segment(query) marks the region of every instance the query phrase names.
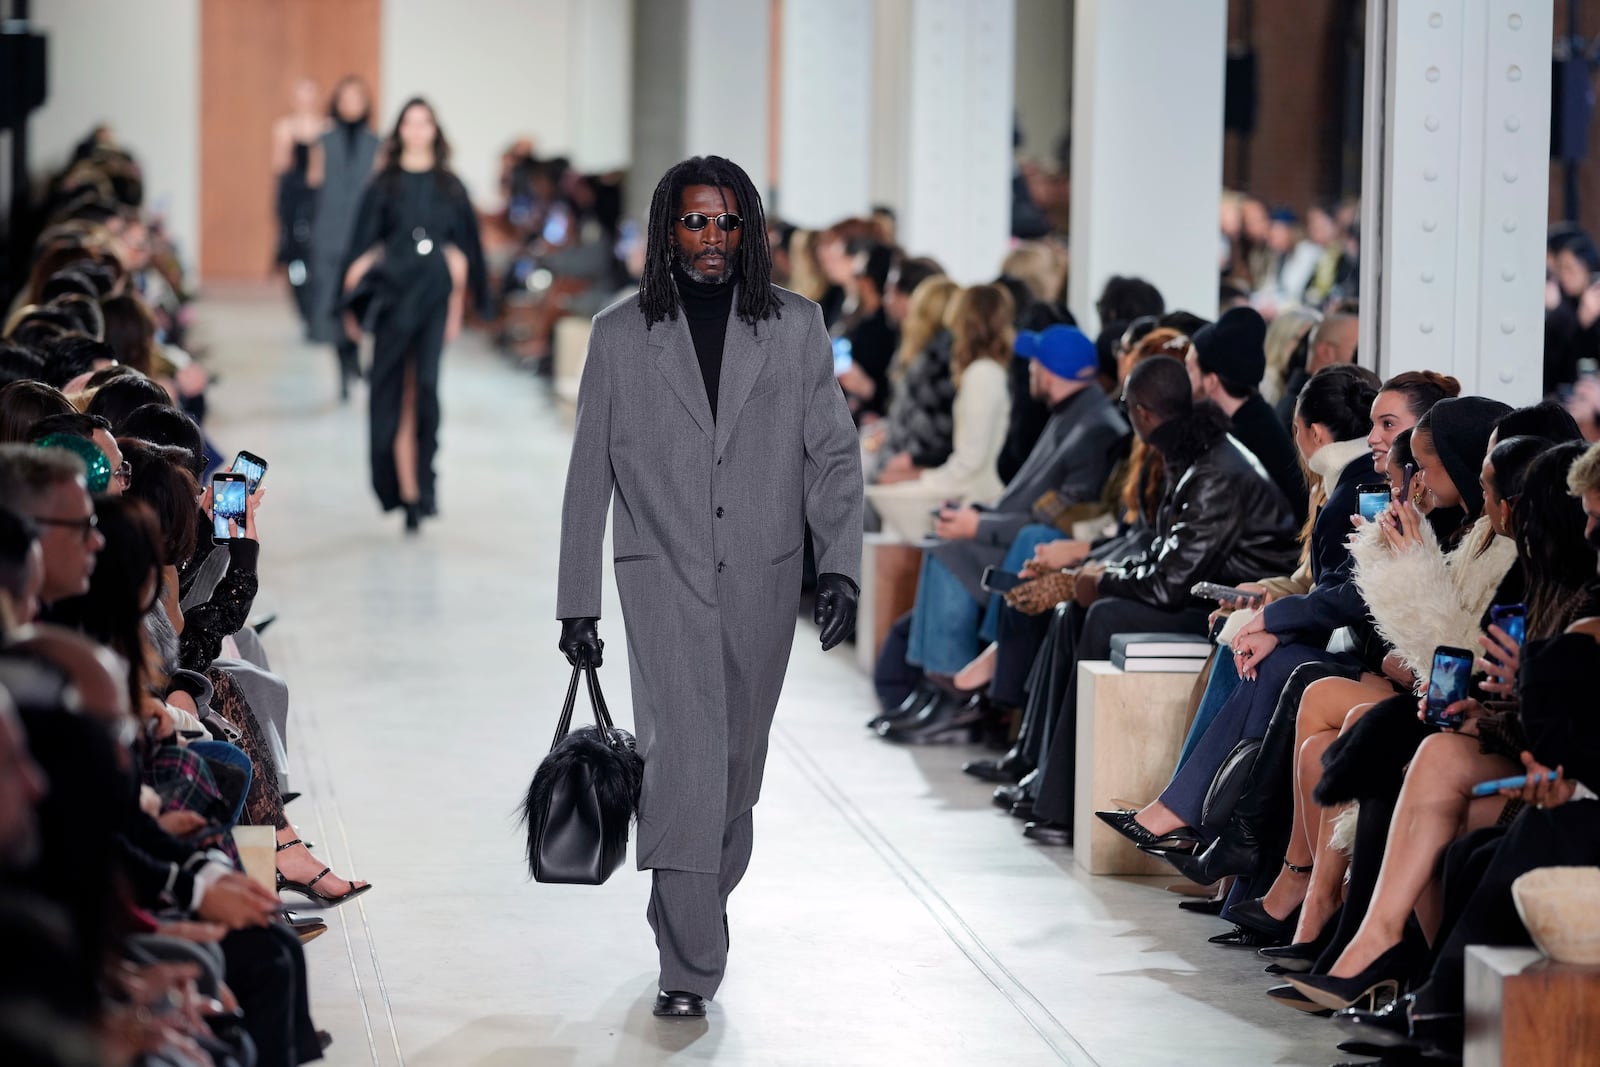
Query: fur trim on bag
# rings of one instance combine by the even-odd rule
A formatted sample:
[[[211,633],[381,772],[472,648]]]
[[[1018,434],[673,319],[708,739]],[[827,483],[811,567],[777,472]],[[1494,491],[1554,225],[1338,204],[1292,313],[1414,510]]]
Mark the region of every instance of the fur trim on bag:
[[[1352,802],[1342,808],[1335,818],[1329,843],[1332,849],[1347,856],[1353,852],[1360,810],[1359,802]]]
[[[1478,521],[1452,552],[1444,554],[1430,525],[1421,525],[1422,540],[1396,555],[1382,538],[1376,524],[1363,524],[1351,540],[1355,579],[1365,599],[1377,631],[1416,676],[1418,691],[1426,684],[1436,646],[1446,645],[1476,649],[1481,620],[1504,576],[1516,561],[1516,547],[1510,539],[1495,536],[1486,518]]]

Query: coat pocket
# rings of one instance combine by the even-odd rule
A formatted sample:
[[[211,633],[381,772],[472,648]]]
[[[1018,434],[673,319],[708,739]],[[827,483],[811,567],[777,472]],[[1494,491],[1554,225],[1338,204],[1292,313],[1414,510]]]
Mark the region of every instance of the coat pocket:
[[[636,554],[615,557],[613,561],[614,565],[630,562],[640,561],[655,560],[660,558],[659,554]]]
[[[771,560],[770,566],[776,566],[785,562],[791,559],[803,549],[805,543],[803,543]]]

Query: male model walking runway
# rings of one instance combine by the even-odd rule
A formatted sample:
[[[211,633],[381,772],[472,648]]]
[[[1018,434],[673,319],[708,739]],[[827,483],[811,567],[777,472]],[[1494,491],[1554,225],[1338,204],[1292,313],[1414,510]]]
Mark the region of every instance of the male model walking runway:
[[[571,662],[602,662],[598,634],[605,518],[615,492],[614,561],[629,651],[636,732],[645,763],[637,839],[638,866],[654,874],[648,915],[662,959],[657,1016],[701,1016],[723,977],[728,947],[726,900],[747,868],[772,716],[781,690],[799,608],[805,530],[811,528],[819,576],[815,611],[824,650],[834,647],[854,625],[862,535],[862,482],[856,433],[833,371],[831,348],[818,305],[770,283],[770,255],[761,200],[743,170],[725,158],[693,157],[669,170],[655,189],[648,224],[648,259],[638,298],[618,303],[595,317],[582,381],[563,511],[557,617],[563,622],[560,648]]]

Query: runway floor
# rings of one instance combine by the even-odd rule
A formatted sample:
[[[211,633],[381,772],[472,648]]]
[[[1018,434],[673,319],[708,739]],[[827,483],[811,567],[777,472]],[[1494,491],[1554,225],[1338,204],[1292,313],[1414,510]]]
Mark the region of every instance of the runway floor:
[[[654,1020],[655,953],[644,915],[649,880],[625,867],[604,888],[535,886],[525,876],[513,810],[549,740],[567,677],[553,616],[560,501],[570,428],[545,386],[503,363],[473,334],[445,356],[440,518],[408,541],[397,514],[382,517],[367,486],[364,393],[346,408],[335,403],[332,352],[299,342],[287,297],[274,289],[216,290],[201,303],[197,336],[218,375],[210,430],[225,454],[247,447],[272,463],[261,517],[263,609],[280,613],[265,642],[291,690],[292,819],[340,874],[372,880],[374,891],[329,913],[330,932],[308,946],[315,1018],[336,1037],[326,1062],[337,1067],[510,1067],[524,1065],[707,1063],[738,1065],[1311,1065],[1336,1061],[1330,1024],[1269,1003],[1256,955],[1206,944],[1222,922],[1180,913],[1161,881],[1087,877],[1066,853],[1024,842],[1017,824],[989,804],[989,789],[958,773],[964,750],[901,751],[869,738],[872,691],[846,648],[825,656],[803,620],[772,742],[752,868],[730,905],[734,953],[724,987],[704,1023]],[[617,599],[608,574],[602,635],[610,639],[603,677],[614,713],[629,718]]]

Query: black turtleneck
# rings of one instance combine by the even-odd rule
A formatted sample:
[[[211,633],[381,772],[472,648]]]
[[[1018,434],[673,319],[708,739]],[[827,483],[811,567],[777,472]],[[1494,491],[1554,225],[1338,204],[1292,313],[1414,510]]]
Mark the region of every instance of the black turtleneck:
[[[711,412],[715,419],[718,403],[718,393],[725,338],[735,287],[732,282],[704,283],[694,281],[675,265],[673,271],[685,316],[702,374]]]

